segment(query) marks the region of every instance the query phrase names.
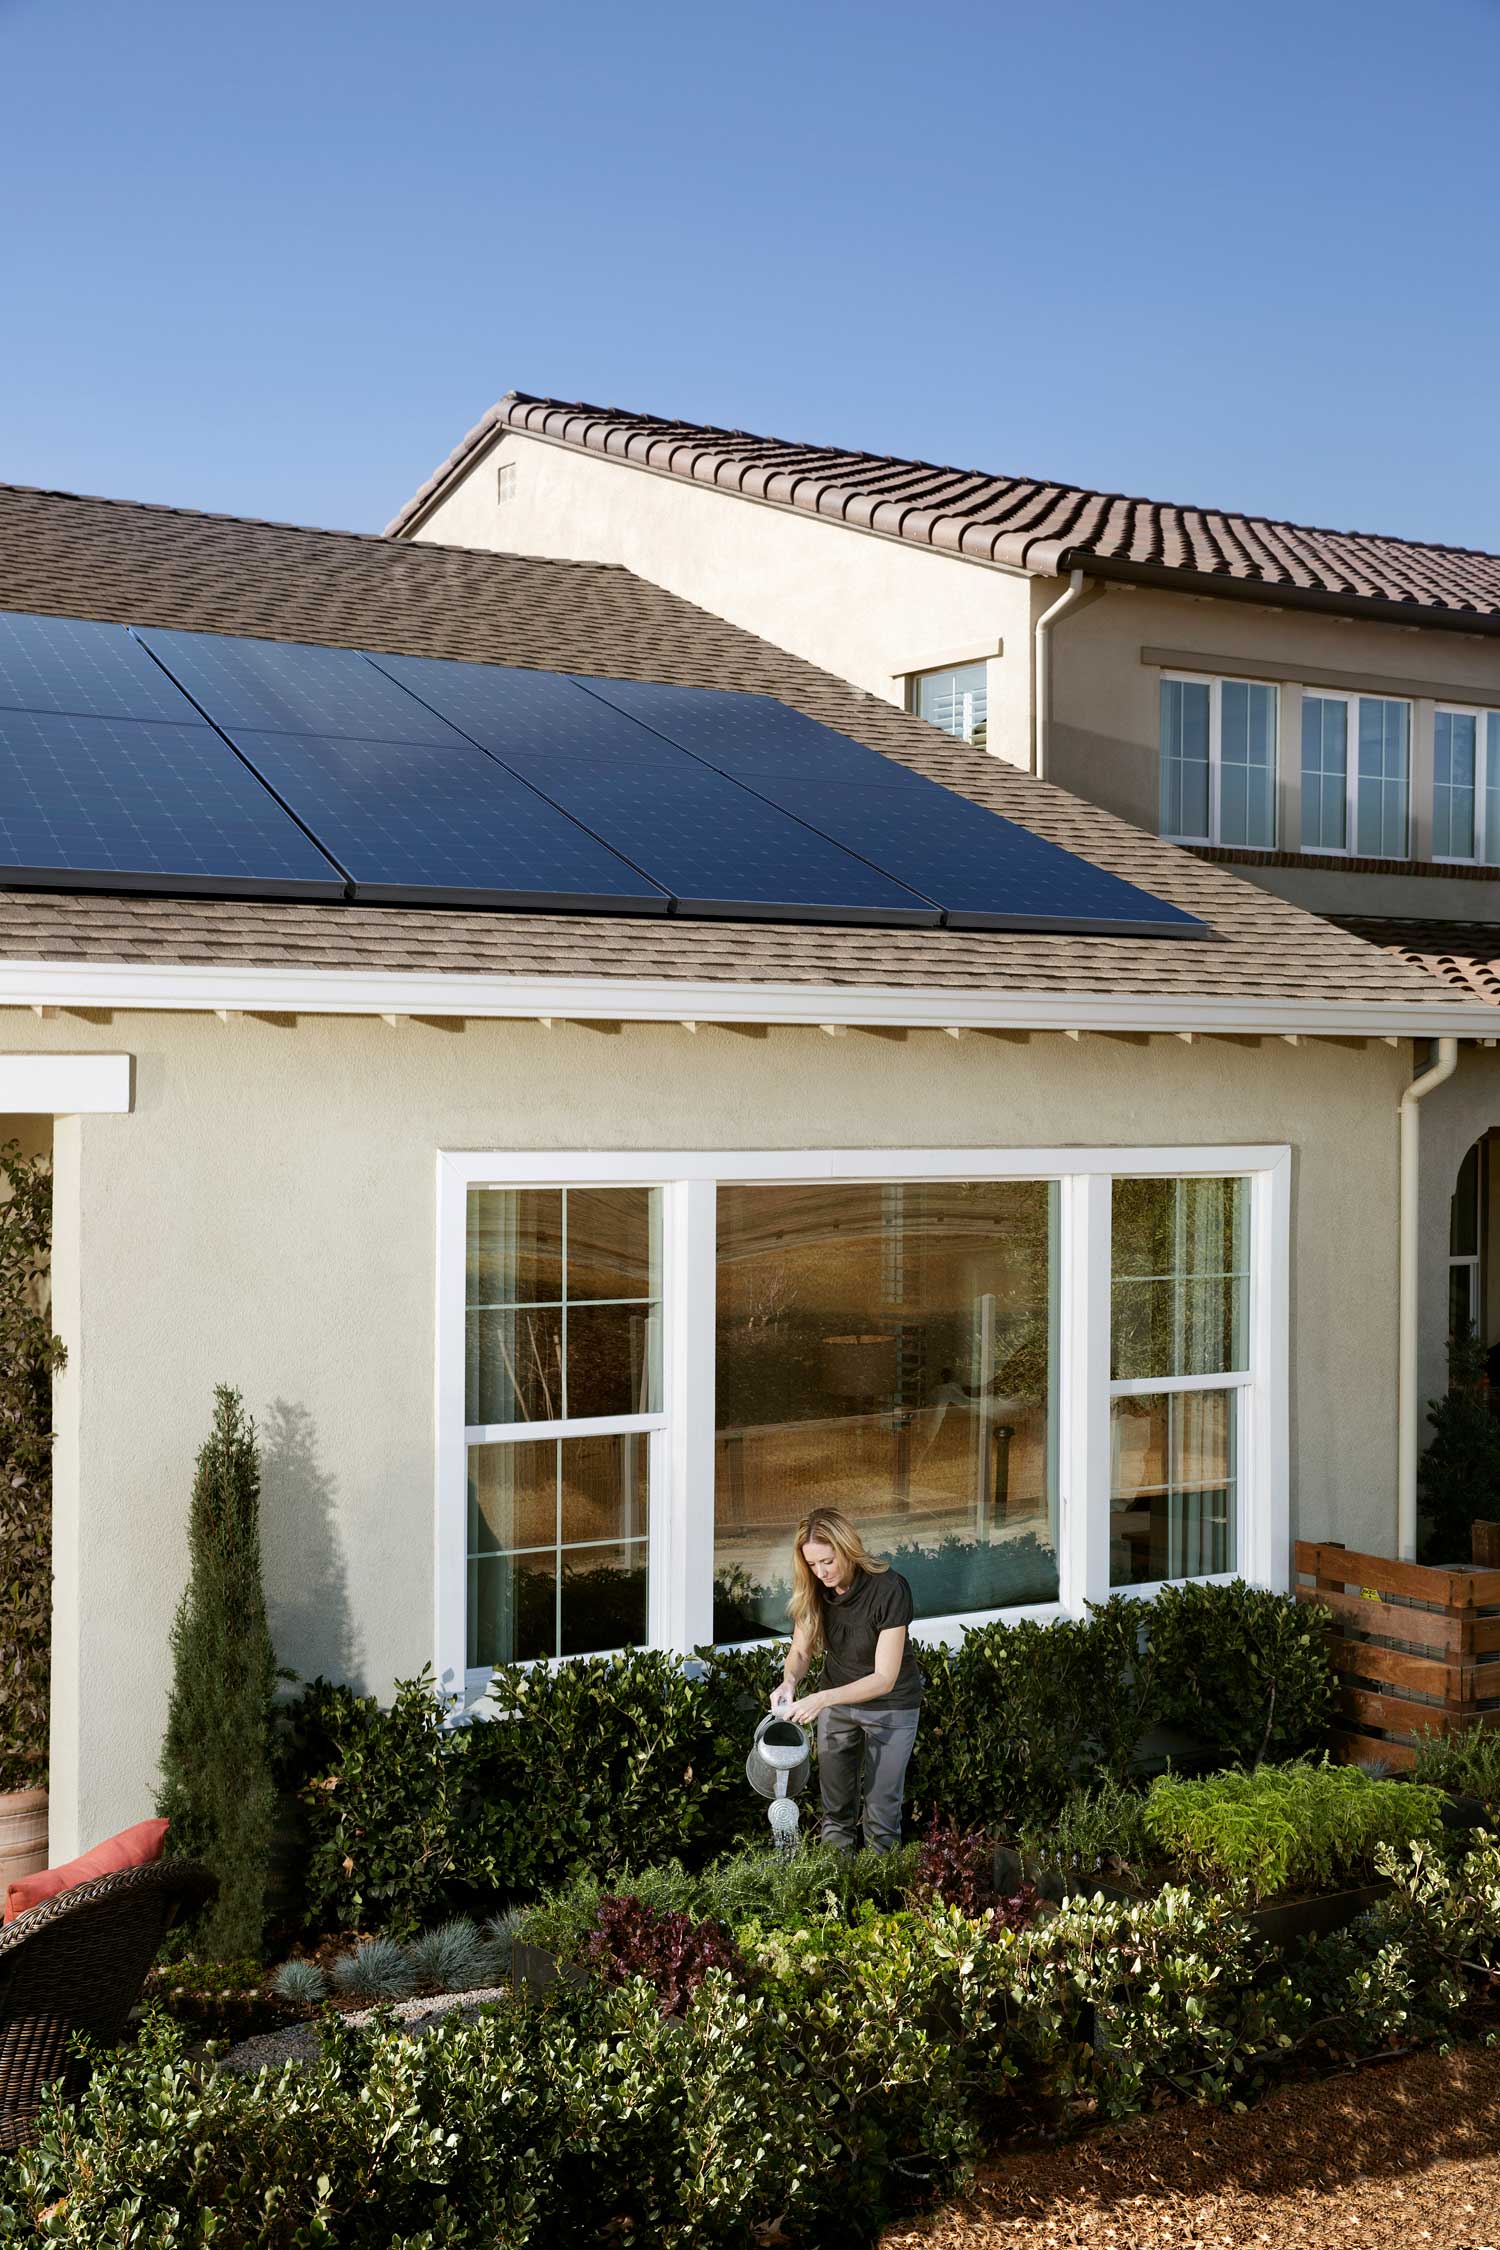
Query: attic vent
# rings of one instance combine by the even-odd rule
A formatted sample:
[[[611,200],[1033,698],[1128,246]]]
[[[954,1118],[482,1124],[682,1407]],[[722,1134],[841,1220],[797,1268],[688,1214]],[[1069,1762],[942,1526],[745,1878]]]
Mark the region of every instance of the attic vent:
[[[497,477],[497,500],[502,503],[514,498],[516,485],[516,465],[514,461],[505,461],[498,464]]]

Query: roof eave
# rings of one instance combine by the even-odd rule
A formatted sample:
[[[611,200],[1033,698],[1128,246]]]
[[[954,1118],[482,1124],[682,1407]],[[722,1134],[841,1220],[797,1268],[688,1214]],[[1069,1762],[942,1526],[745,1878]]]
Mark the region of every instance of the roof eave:
[[[1032,543],[1026,568],[1054,576],[1066,576],[1075,568],[1094,580],[1178,593],[1243,602],[1262,607],[1302,609],[1405,626],[1500,637],[1500,613],[1492,615],[1268,581],[1098,556],[1088,549]]]

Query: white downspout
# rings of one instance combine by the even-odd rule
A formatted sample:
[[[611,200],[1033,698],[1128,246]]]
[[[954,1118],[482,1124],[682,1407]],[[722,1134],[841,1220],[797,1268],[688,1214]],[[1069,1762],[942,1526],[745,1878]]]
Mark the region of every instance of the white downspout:
[[[1032,770],[1040,778],[1046,778],[1048,763],[1048,743],[1051,715],[1051,684],[1049,639],[1051,628],[1064,614],[1103,593],[1103,585],[1089,585],[1082,569],[1073,569],[1065,590],[1036,621],[1033,633],[1033,692],[1034,738]]]
[[[1416,1560],[1417,1535],[1417,1479],[1419,1444],[1418,1399],[1418,1356],[1420,1245],[1419,1209],[1420,1101],[1455,1073],[1459,1043],[1454,1036],[1436,1040],[1436,1059],[1404,1092],[1400,1105],[1397,1554],[1400,1560]]]

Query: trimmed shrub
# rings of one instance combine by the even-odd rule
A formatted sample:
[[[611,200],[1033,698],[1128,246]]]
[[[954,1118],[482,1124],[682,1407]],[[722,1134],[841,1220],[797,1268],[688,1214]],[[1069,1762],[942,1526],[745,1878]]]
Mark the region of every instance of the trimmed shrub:
[[[1299,1757],[1324,1746],[1333,1713],[1335,1684],[1326,1646],[1327,1613],[1320,1608],[1238,1582],[1227,1588],[1190,1584],[1166,1587],[1152,1600],[1146,1622],[1156,1704],[1161,1720],[1206,1740],[1222,1758],[1250,1763]]]
[[[52,1413],[51,1382],[67,1356],[47,1317],[50,1268],[52,1177],[47,1159],[24,1157],[14,1139],[0,1146],[0,1793],[47,1786],[50,1692]]]
[[[401,1686],[391,1707],[315,1681],[289,1711],[282,1770],[300,1793],[310,1827],[304,1917],[314,1928],[386,1928],[404,1936],[450,1911],[559,1890],[583,1869],[617,1889],[630,1870],[677,1860],[690,1870],[765,1834],[764,1808],[744,1783],[745,1750],[781,1671],[780,1651],[700,1651],[699,1677],[668,1653],[648,1651],[495,1674],[494,1702],[513,1717],[449,1727],[431,1676]],[[1221,1757],[1239,1757],[1248,1737],[1305,1745],[1327,1718],[1331,1674],[1315,1615],[1300,1604],[1238,1585],[1163,1594],[1160,1646],[1150,1607],[1118,1597],[1080,1622],[981,1626],[955,1646],[922,1650],[927,1687],[907,1791],[912,1816],[993,1831],[1048,1823],[1085,1788],[1126,1780],[1142,1739],[1169,1708],[1187,1710]]]
[[[1332,1764],[1326,1760],[1226,1773],[1199,1780],[1157,1779],[1146,1798],[1142,1819],[1151,1842],[1181,1871],[1261,1898],[1288,1890],[1329,1888],[1370,1876],[1379,1846],[1435,1839],[1442,1833],[1437,1793],[1409,1783],[1375,1779],[1359,1768]]]
[[[189,1521],[190,1576],[172,1628],[173,1675],[156,1810],[169,1819],[168,1849],[174,1856],[202,1859],[219,1879],[218,1897],[202,1918],[192,1942],[207,1957],[260,1954],[275,1805],[270,1753],[270,1716],[276,1673],[262,1583],[259,1526],[260,1477],[254,1430],[236,1390],[218,1387],[211,1434],[198,1456]]]

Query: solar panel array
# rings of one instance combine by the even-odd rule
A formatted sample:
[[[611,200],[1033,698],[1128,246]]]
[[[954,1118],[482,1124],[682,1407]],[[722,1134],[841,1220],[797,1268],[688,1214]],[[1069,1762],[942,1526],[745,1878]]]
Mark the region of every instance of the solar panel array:
[[[1196,919],[769,697],[219,635],[0,613],[0,883],[468,905],[518,909],[1188,936],[1206,934]]]

